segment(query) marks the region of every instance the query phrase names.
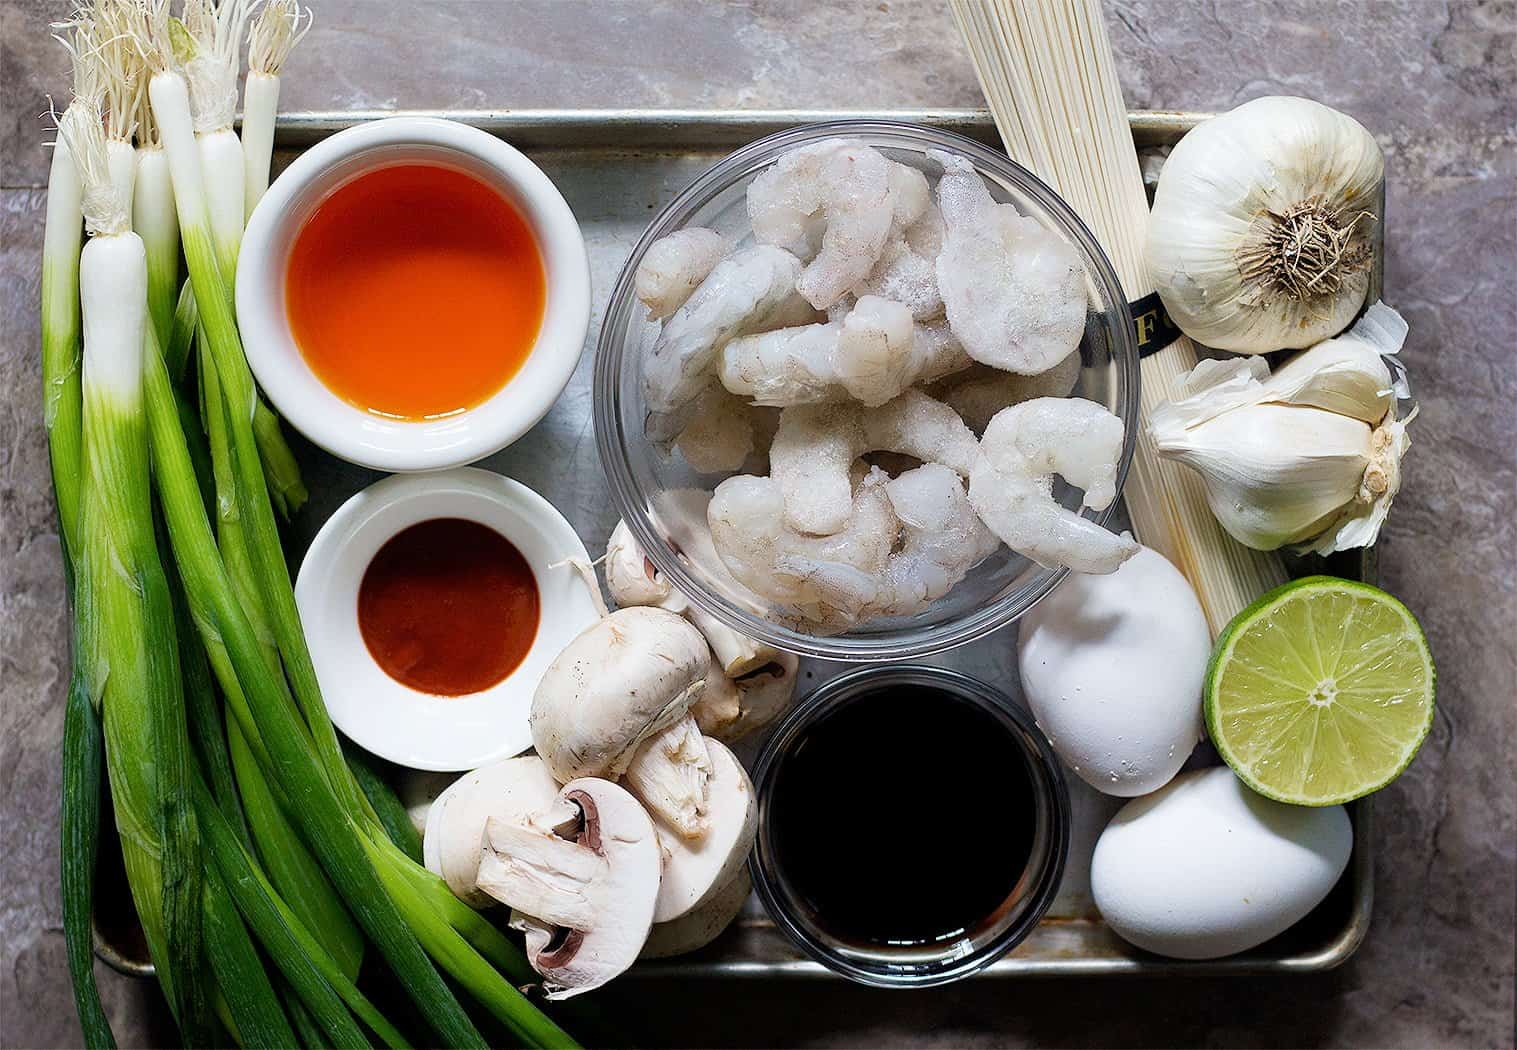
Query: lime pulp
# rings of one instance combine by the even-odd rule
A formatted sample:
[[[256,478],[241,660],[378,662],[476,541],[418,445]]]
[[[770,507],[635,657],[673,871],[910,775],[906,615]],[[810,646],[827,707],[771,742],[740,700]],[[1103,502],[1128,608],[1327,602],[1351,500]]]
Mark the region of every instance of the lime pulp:
[[[1317,806],[1340,803],[1372,793],[1395,779],[1410,763],[1430,729],[1434,713],[1435,669],[1423,630],[1403,603],[1373,586],[1332,577],[1316,576],[1294,581],[1268,593],[1235,617],[1219,637],[1207,674],[1204,708],[1208,730],[1223,760],[1255,791],[1281,802]]]

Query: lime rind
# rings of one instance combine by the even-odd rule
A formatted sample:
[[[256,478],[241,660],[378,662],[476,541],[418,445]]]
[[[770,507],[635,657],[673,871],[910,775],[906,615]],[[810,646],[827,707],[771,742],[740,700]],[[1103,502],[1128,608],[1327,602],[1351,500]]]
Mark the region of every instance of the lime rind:
[[[1261,795],[1286,803],[1313,806],[1340,804],[1370,794],[1389,784],[1410,765],[1431,728],[1435,708],[1436,670],[1421,626],[1404,603],[1366,583],[1315,575],[1288,583],[1257,599],[1230,622],[1216,644],[1206,675],[1204,710],[1208,733],[1221,756],[1245,784]],[[1335,690],[1319,705],[1309,702],[1304,683],[1332,681]],[[1400,705],[1409,701],[1421,708],[1418,720],[1400,717]],[[1387,639],[1384,643],[1350,651],[1359,637]],[[1231,721],[1245,720],[1249,728],[1235,732],[1224,725],[1224,715]],[[1321,620],[1330,605],[1347,602],[1327,623]],[[1316,778],[1336,788],[1314,791],[1306,787]],[[1242,686],[1247,698],[1224,694],[1224,677],[1235,694]],[[1392,710],[1399,716],[1387,722],[1385,712]]]

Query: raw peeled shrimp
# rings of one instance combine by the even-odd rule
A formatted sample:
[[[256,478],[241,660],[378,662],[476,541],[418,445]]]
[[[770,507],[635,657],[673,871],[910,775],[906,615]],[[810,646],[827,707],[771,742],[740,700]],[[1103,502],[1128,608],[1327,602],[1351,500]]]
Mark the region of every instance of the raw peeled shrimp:
[[[928,153],[945,167],[937,190],[947,235],[936,263],[938,284],[951,326],[974,360],[1008,371],[1034,375],[1055,366],[1077,347],[1084,329],[1087,304],[1083,265],[1076,249],[1033,219],[1020,216],[1012,206],[995,203],[979,174],[965,158],[935,150]]]
[[[887,243],[878,261],[867,277],[854,290],[859,296],[872,295],[900,302],[907,306],[915,320],[928,320],[943,314],[943,304],[937,283],[935,260],[914,253],[904,238]]]
[[[916,321],[926,321],[941,317],[944,308],[936,273],[936,259],[942,248],[944,233],[942,213],[929,199],[917,218],[891,236],[872,271],[853,291],[858,295],[872,294],[902,302],[910,308]],[[916,173],[925,184],[925,176],[913,169],[905,169]],[[902,210],[898,205],[896,216],[899,221]]]
[[[746,476],[731,477],[718,486],[706,511],[712,542],[723,563],[740,583],[812,625],[842,630],[854,623],[873,589],[861,598],[852,589],[857,580],[871,581],[885,569],[899,526],[886,491],[887,475],[876,469],[857,472],[857,490],[847,495],[846,527],[827,537],[804,536],[789,528],[784,521],[785,500],[773,478]]]
[[[885,486],[893,511],[902,523],[902,548],[890,555],[882,572],[869,581],[853,578],[854,594],[870,594],[859,611],[862,617],[913,615],[946,594],[1001,543],[983,524],[968,501],[962,481],[955,472],[939,464],[925,464],[894,479]],[[798,567],[794,555],[786,563],[793,571]]]
[[[666,321],[651,349],[644,356],[644,392],[649,418],[644,428],[653,441],[668,442],[683,430],[698,399],[710,383],[713,364],[723,345],[736,335],[762,327],[774,315],[794,310],[795,282],[802,268],[798,259],[783,249],[761,245],[738,251],[719,262],[683,305]]]
[[[975,364],[953,332],[945,319],[940,319],[917,324],[915,331],[916,346],[920,362],[920,370],[917,377],[918,383],[929,383],[963,371]]]
[[[925,462],[940,463],[967,477],[976,462],[976,439],[951,408],[916,390],[909,390],[878,408],[868,409],[853,403],[796,406],[784,409],[770,452],[771,475],[784,497],[784,522],[798,531],[826,537],[846,527],[850,514],[850,467],[863,453],[880,450],[903,453]]]
[[[676,446],[689,466],[699,473],[730,473],[740,469],[755,449],[755,430],[754,409],[745,401],[712,384],[699,396],[690,419],[676,441]]]
[[[1029,376],[1006,372],[979,364],[941,380],[929,390],[930,394],[954,408],[973,432],[982,433],[993,416],[1006,407],[1040,397],[1067,398],[1077,384],[1081,367],[1080,355],[1076,351],[1048,371]]]
[[[909,310],[901,304],[866,295],[841,321],[777,330],[733,339],[723,348],[719,378],[728,391],[751,399],[755,404],[783,406],[854,398],[868,405],[880,405],[901,393],[917,378],[915,336]]]
[[[830,139],[791,150],[755,178],[747,192],[747,208],[756,241],[787,249],[808,262],[796,288],[815,308],[825,311],[869,275],[892,233],[899,236],[922,216],[930,202],[925,175],[903,165],[895,164],[873,147],[840,139]]]
[[[638,298],[648,307],[650,320],[658,320],[669,316],[684,303],[728,251],[729,245],[725,238],[714,230],[698,227],[689,227],[674,232],[655,241],[648,247],[635,273],[635,291]]]
[[[1054,473],[1084,491],[1083,506],[1101,510],[1115,499],[1117,470],[1124,437],[1122,422],[1104,408],[1086,399],[1043,397],[999,411],[986,428],[970,478],[968,499],[986,526],[1011,548],[1046,567],[1066,566],[1075,571],[1099,574],[1111,573],[1140,548],[1131,537],[1117,535],[1055,502],[1051,494]]]

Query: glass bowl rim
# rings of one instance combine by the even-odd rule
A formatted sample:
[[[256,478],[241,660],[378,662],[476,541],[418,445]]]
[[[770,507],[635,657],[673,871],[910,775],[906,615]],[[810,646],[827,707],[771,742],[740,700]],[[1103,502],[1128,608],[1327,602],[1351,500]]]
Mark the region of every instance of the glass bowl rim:
[[[593,420],[598,451],[616,509],[648,559],[694,606],[742,634],[797,655],[859,663],[876,663],[923,657],[975,641],[1023,616],[1066,578],[1070,569],[1039,567],[1027,584],[988,604],[945,622],[872,635],[821,636],[804,633],[747,613],[706,589],[651,529],[622,438],[619,381],[629,312],[635,305],[634,282],[637,267],[652,242],[678,228],[673,218],[698,210],[731,186],[750,164],[771,162],[781,149],[832,136],[877,135],[902,139],[898,148],[946,148],[967,155],[979,170],[989,170],[1035,201],[1096,265],[1091,279],[1121,314],[1112,331],[1111,361],[1117,366],[1124,437],[1117,472],[1117,496],[1121,496],[1134,454],[1139,413],[1139,355],[1126,293],[1101,245],[1076,213],[1041,179],[1009,157],[956,132],[903,121],[850,119],[802,125],[766,136],[736,150],[702,173],[657,214],[635,243],[613,287],[597,340],[592,384]],[[1118,509],[1118,497],[1105,510],[1084,515],[1104,528]]]
[[[752,780],[761,821],[748,865],[754,888],[771,919],[793,943],[822,965],[857,983],[886,988],[923,988],[950,983],[980,972],[1022,942],[1035,930],[1059,893],[1073,836],[1073,820],[1067,780],[1055,752],[1029,712],[1004,691],[982,679],[954,669],[924,664],[862,666],[824,681],[792,707],[767,736],[753,764]],[[790,913],[776,884],[784,881],[768,855],[763,803],[771,790],[782,754],[807,726],[881,682],[909,683],[939,689],[990,712],[1015,732],[1032,781],[1043,780],[1042,802],[1051,825],[1036,883],[1026,893],[1027,908],[1005,927],[969,954],[957,955],[950,952],[912,972],[892,971],[887,963],[874,967],[832,949]],[[1034,782],[1034,796],[1041,794]]]

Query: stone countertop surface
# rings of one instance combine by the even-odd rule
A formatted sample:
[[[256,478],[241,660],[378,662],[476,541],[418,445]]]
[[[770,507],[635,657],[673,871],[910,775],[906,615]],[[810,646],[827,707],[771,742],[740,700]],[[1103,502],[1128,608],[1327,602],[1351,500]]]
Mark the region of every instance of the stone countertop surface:
[[[1126,979],[967,983],[923,993],[883,993],[835,983],[618,983],[603,995],[605,1010],[641,1045],[1513,1045],[1517,673],[1517,450],[1517,283],[1517,14],[1511,1],[1446,3],[1109,0],[1109,22],[1131,108],[1224,109],[1261,94],[1306,94],[1351,113],[1372,129],[1386,150],[1389,184],[1387,297],[1412,324],[1405,356],[1421,406],[1403,490],[1380,544],[1382,583],[1420,614],[1439,664],[1437,725],[1414,766],[1376,800],[1377,885],[1373,926],[1359,954],[1337,971],[1308,977],[1186,980]],[[943,2],[825,0],[631,3],[317,0],[317,27],[287,69],[286,108],[917,107],[980,105],[975,76]],[[66,89],[62,56],[43,28],[67,9],[64,0],[0,0],[0,709],[0,1044],[14,1047],[75,1046],[79,1038],[66,975],[57,884],[59,753],[67,664],[63,591],[41,422],[36,303],[46,168],[41,112]],[[102,992],[121,1045],[158,1045],[174,1038],[154,986],[99,968]]]

